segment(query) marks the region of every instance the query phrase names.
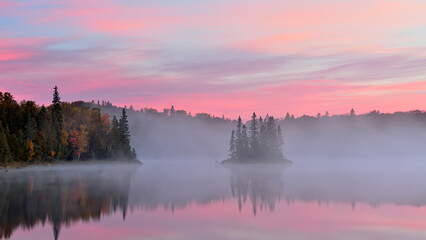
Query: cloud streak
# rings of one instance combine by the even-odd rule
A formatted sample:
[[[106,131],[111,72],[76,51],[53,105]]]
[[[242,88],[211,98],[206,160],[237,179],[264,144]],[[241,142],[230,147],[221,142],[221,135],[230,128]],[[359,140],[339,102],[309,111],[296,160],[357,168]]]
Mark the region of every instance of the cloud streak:
[[[193,112],[209,112],[219,115],[223,113],[233,117],[253,111],[263,111],[281,116],[286,112],[314,114],[319,111],[345,113],[353,106],[364,112],[376,109],[385,111],[408,110],[422,107],[426,101],[424,96],[426,75],[425,35],[420,30],[425,24],[425,3],[416,0],[402,1],[353,1],[337,2],[332,0],[299,2],[294,0],[261,2],[257,0],[241,1],[162,3],[148,4],[131,1],[84,1],[80,0],[38,1],[29,0],[24,2],[4,1],[0,4],[1,20],[0,28],[4,29],[0,35],[0,88],[47,105],[50,101],[50,93],[40,97],[39,91],[49,93],[53,85],[59,85],[64,99],[73,100],[105,99],[121,105],[133,105],[137,108],[151,106],[162,109],[173,104]]]

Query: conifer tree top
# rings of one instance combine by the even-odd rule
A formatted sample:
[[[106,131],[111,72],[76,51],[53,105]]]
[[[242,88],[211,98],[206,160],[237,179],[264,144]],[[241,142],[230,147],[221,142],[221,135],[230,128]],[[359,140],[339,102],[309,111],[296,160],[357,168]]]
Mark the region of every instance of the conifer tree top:
[[[53,98],[52,103],[56,105],[56,104],[60,104],[61,103],[60,98],[58,91],[58,89],[56,85],[54,88]]]

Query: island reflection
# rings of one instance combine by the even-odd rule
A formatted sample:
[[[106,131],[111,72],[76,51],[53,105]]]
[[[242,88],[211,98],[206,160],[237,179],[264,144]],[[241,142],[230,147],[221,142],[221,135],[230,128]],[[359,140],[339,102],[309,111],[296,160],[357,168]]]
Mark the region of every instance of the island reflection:
[[[284,185],[283,180],[283,173],[284,165],[281,164],[263,165],[254,164],[246,166],[233,165],[229,167],[231,171],[231,188],[232,196],[238,200],[238,206],[240,211],[241,211],[243,203],[246,203],[248,198],[250,200],[252,207],[253,213],[255,216],[258,210],[268,209],[272,212],[275,208],[275,203],[280,200],[283,194]]]

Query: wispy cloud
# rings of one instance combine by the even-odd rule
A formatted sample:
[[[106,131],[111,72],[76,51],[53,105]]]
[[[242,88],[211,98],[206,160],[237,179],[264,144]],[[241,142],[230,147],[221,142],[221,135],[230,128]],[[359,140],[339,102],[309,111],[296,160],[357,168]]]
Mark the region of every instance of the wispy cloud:
[[[37,92],[50,92],[52,85],[59,85],[66,100],[107,99],[122,105],[165,107],[174,104],[194,112],[201,111],[234,115],[238,112],[249,112],[256,109],[282,115],[284,111],[313,114],[321,110],[339,113],[356,106],[365,112],[374,109],[390,110],[421,108],[424,103],[424,83],[426,76],[425,34],[420,31],[425,25],[426,4],[417,0],[399,1],[336,1],[332,0],[318,1],[274,0],[266,2],[257,0],[158,2],[104,0],[85,1],[81,0],[29,0],[25,1],[1,1],[0,9],[0,87],[21,96],[27,96],[43,103],[50,103],[50,94],[41,95]]]

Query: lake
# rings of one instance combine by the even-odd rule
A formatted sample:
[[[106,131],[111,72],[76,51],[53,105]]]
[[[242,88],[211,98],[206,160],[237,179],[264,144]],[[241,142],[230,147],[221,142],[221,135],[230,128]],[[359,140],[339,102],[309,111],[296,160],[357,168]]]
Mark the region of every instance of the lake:
[[[424,186],[426,167],[424,163],[409,164],[399,163],[391,166],[379,161],[352,162],[343,164],[333,163],[314,165],[307,162],[290,165],[259,165],[224,167],[212,161],[146,161],[142,166],[110,164],[67,165],[63,166],[35,167],[0,172],[0,238],[21,239],[170,239],[278,239],[426,239],[426,190]]]

